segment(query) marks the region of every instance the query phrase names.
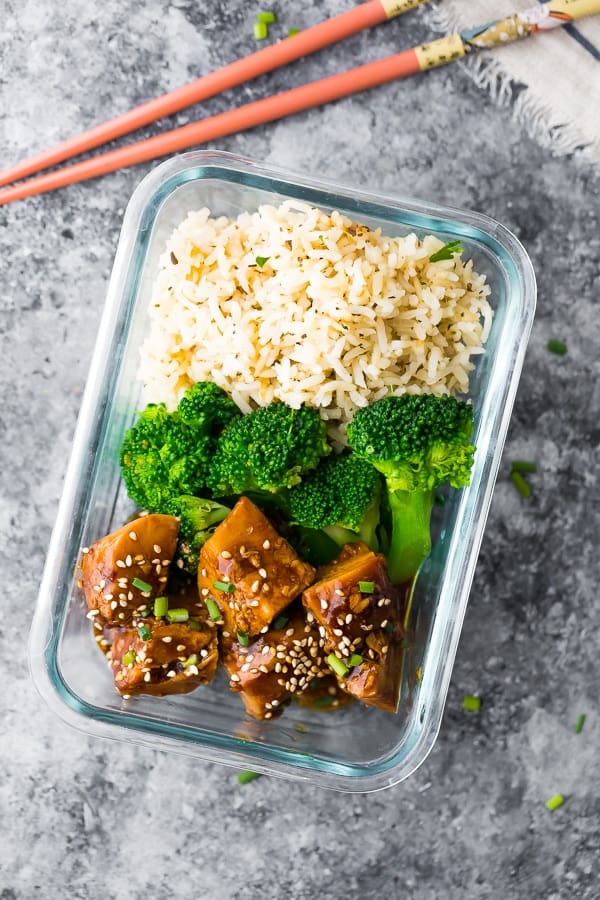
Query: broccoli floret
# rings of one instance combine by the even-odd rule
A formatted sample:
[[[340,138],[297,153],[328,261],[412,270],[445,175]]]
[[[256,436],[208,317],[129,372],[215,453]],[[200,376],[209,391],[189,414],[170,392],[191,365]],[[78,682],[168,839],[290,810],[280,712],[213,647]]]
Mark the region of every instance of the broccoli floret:
[[[209,485],[216,496],[226,496],[257,492],[277,493],[298,483],[303,475],[317,466],[320,459],[331,451],[326,438],[326,427],[317,410],[306,406],[294,409],[279,402],[274,402],[231,422],[221,434],[211,466]]]
[[[180,418],[185,424],[206,434],[220,434],[224,427],[231,421],[242,416],[241,411],[230,397],[219,386],[212,382],[198,382],[186,391],[178,406],[177,411]]]
[[[209,499],[205,499],[187,495],[183,495],[170,500],[165,507],[165,514],[176,516],[180,519],[179,535],[175,560],[177,567],[191,574],[197,575],[200,550],[219,524],[223,521],[230,512],[230,508]]]
[[[316,469],[305,476],[299,484],[291,488],[288,494],[288,505],[292,522],[307,528],[323,530],[338,546],[361,539],[372,549],[378,550],[376,531],[379,524],[379,506],[381,490],[381,477],[373,466],[354,454],[346,452],[323,459]]]
[[[187,390],[175,412],[169,412],[164,404],[150,404],[141,412],[137,421],[125,434],[120,453],[122,476],[129,496],[139,507],[154,512],[162,512],[170,499],[183,494],[201,495],[207,492],[207,481],[215,445],[221,431],[237,414],[241,419],[241,413],[224,392],[214,384],[200,383]]]
[[[386,479],[391,519],[391,536],[388,563],[391,580],[398,584],[413,577],[431,549],[430,522],[435,489],[446,483],[456,488],[469,485],[475,447],[468,441],[473,429],[472,406],[449,396],[419,395],[388,396],[357,412],[347,431],[349,444],[356,454],[373,465]]]

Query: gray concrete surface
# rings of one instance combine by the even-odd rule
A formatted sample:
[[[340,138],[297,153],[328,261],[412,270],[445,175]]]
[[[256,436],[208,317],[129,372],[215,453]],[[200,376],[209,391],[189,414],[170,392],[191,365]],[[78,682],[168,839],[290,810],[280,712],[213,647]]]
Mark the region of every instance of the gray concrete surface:
[[[600,437],[599,176],[577,157],[557,159],[534,144],[505,108],[496,108],[460,64],[217,142],[223,149],[353,184],[477,209],[503,221],[520,236],[533,259],[539,283],[538,311],[471,596],[439,740],[427,761],[409,781],[383,793],[351,797],[266,777],[240,788],[231,770],[128,745],[100,742],[68,729],[44,706],[30,681],[25,654],[28,631],[126,200],[149,165],[0,209],[1,463],[0,532],[4,549],[0,660],[3,682],[0,697],[0,900],[127,898],[207,898],[211,900],[344,900],[352,898],[414,898],[418,900],[592,900],[599,897],[600,755],[598,633],[600,629],[598,451]],[[246,2],[105,0],[100,4],[4,0],[0,33],[0,164],[6,165],[251,50],[254,6]],[[418,12],[176,116],[181,123],[380,56],[428,37],[424,16]],[[301,6],[277,4],[283,27],[304,27],[349,6],[342,0],[309,0]],[[508,480],[509,462],[517,456],[539,461],[531,499],[523,502]],[[484,697],[481,714],[466,714],[461,705],[466,692]],[[550,336],[566,340],[570,353],[559,359],[545,349]],[[544,801],[559,790],[568,798],[562,808],[549,814]],[[574,735],[574,722],[582,711],[588,714],[583,733]]]

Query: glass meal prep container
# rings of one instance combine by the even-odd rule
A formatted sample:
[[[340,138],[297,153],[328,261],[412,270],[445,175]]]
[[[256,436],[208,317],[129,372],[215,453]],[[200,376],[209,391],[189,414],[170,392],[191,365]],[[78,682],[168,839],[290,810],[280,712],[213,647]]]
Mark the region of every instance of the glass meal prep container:
[[[406,779],[424,760],[436,740],[474,571],[534,313],[536,290],[532,264],[520,243],[504,226],[481,214],[364,192],[271,168],[219,151],[199,151],[174,157],[154,169],[137,188],[127,208],[56,522],[51,541],[30,638],[30,663],[35,684],[52,709],[68,723],[93,735],[119,739],[273,775],[286,776],[338,790],[362,792],[385,788]],[[81,548],[122,525],[133,509],[120,480],[118,456],[122,438],[141,403],[141,386],[137,374],[140,347],[149,327],[148,305],[166,239],[189,211],[207,206],[212,214],[233,217],[266,203],[277,204],[288,198],[299,199],[329,211],[337,209],[352,219],[390,235],[433,233],[445,242],[460,239],[477,272],[487,275],[494,317],[486,348],[471,375],[470,396],[474,404],[476,454],[469,488],[449,492],[444,506],[433,509],[433,549],[414,583],[404,656],[400,704],[396,715],[355,703],[332,711],[310,709],[292,702],[281,718],[262,722],[249,719],[239,698],[230,691],[223,671],[209,685],[180,696],[122,698],[115,690],[109,666],[94,642],[83,597],[74,579]]]

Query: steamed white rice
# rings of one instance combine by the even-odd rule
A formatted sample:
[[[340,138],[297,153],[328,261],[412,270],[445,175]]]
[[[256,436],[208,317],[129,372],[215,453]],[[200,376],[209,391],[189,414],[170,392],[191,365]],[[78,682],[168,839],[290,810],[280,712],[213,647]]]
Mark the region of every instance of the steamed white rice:
[[[485,278],[473,271],[472,262],[460,258],[432,263],[428,258],[443,245],[435,236],[390,237],[356,223],[337,212],[327,213],[294,200],[277,207],[265,206],[232,219],[212,218],[208,208],[190,213],[168,240],[151,300],[151,329],[142,349],[140,370],[146,402],[164,402],[172,410],[191,383],[210,379],[226,389],[244,413],[277,399],[293,407],[306,403],[318,407],[334,439],[343,439],[344,426],[356,410],[391,392],[467,394],[475,357],[482,353],[492,320]]]

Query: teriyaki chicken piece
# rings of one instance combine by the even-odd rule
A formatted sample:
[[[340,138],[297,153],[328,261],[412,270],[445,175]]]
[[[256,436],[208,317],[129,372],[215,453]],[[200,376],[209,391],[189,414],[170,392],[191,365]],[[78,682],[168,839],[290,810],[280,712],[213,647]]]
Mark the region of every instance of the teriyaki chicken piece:
[[[343,689],[364,703],[394,713],[398,707],[401,672],[403,628],[402,621],[402,596],[389,579],[385,557],[374,553],[362,541],[346,545],[334,561],[318,570],[316,582],[303,592],[303,598],[308,620],[317,624],[327,661]]]
[[[242,497],[202,547],[198,571],[198,586],[201,598],[218,605],[224,624],[224,637],[234,637],[239,632],[253,636],[265,631],[277,615],[288,606],[313,581],[315,569],[302,560],[288,542],[280,536],[263,513],[247,497]]]

